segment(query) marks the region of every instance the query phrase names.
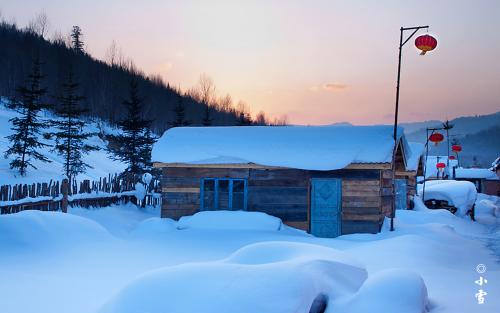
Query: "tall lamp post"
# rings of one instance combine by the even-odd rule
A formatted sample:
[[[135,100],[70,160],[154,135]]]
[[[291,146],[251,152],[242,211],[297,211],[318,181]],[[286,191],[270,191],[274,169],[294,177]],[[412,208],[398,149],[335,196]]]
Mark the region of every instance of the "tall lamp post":
[[[394,200],[392,208],[390,226],[390,230],[393,231],[394,229],[394,222],[396,202],[395,189],[395,175],[396,169],[395,162],[398,142],[397,137],[398,114],[399,108],[400,78],[401,69],[402,47],[421,29],[427,29],[430,27],[426,25],[427,26],[405,27],[400,27],[400,34],[399,51],[398,64],[397,81],[396,92],[395,114],[394,125],[394,131],[393,135],[394,139],[394,145],[392,162],[393,184]],[[436,45],[436,42],[434,38],[430,36],[426,36],[434,41],[429,43],[424,42],[421,47],[417,46],[418,48],[422,50],[421,54],[425,54],[426,52],[434,49]],[[407,38],[403,40],[404,35],[405,31],[413,31]],[[427,37],[423,40],[426,41]]]

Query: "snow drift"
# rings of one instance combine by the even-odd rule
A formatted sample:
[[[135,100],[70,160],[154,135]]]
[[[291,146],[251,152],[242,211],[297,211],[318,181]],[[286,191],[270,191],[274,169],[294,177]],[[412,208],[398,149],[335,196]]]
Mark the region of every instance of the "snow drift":
[[[112,237],[107,230],[95,222],[91,220],[73,215],[56,212],[46,212],[34,210],[27,210],[15,214],[1,215],[0,220],[0,250],[4,251],[8,249],[27,251],[31,249],[38,249],[59,248],[69,246],[74,243],[79,244],[112,239]]]
[[[143,312],[154,313],[167,312],[171,313],[182,312],[209,312],[270,313],[308,312],[315,298],[319,295],[325,295],[329,301],[353,294],[358,290],[367,277],[366,270],[342,252],[332,249],[309,244],[273,242],[244,247],[225,260],[213,262],[184,264],[153,271],[137,279],[123,289],[101,309],[100,313],[122,313]],[[278,251],[270,257],[266,254],[272,251]]]
[[[190,216],[183,216],[179,221],[177,227],[179,229],[195,228],[204,229],[228,229],[251,230],[262,230],[275,231],[280,230],[282,226],[282,222],[279,218],[260,212],[234,211],[202,211]]]
[[[413,272],[399,269],[392,269],[378,272],[368,278],[358,292],[351,297],[336,302],[332,302],[327,308],[326,313],[360,313],[373,312],[396,313],[421,313],[427,311],[428,299],[427,289],[421,276]]]

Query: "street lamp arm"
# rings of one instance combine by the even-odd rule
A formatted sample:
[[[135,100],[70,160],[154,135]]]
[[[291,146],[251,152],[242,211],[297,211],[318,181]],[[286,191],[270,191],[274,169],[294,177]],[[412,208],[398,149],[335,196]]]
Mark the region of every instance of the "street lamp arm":
[[[416,28],[411,35],[409,35],[407,39],[401,44],[401,48],[402,47],[417,33],[420,28]]]
[[[401,30],[405,31],[406,30],[413,30],[417,29],[416,30],[425,28],[429,28],[429,27],[427,24],[426,26],[422,26],[410,27],[401,27]]]

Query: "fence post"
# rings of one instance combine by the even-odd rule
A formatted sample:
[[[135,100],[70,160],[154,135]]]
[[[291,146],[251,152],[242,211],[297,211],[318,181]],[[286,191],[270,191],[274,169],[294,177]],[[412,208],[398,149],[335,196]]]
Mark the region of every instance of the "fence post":
[[[68,201],[68,195],[69,187],[69,183],[67,178],[64,178],[61,185],[61,192],[63,196],[61,204],[61,209],[63,213],[67,213]]]

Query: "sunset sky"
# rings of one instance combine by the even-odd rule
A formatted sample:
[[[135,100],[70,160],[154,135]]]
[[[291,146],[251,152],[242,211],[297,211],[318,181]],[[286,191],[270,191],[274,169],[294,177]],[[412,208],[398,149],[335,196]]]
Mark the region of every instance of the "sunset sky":
[[[500,111],[500,1],[395,1],[254,1],[82,0],[3,0],[0,7],[3,17],[24,27],[38,12],[45,11],[51,23],[51,34],[56,30],[68,32],[73,24],[82,27],[88,52],[102,60],[112,40],[148,74],[160,74],[171,84],[185,90],[195,85],[200,74],[205,73],[213,78],[220,94],[230,93],[236,102],[241,99],[248,103],[253,114],[263,110],[270,116],[287,115],[292,124],[326,124],[346,121],[358,124],[389,123],[393,120],[399,34],[400,26],[430,25],[429,32],[438,38],[438,49],[421,57],[411,41],[404,47],[402,71],[400,114],[402,121],[415,121],[452,118],[463,115],[485,114]]]

